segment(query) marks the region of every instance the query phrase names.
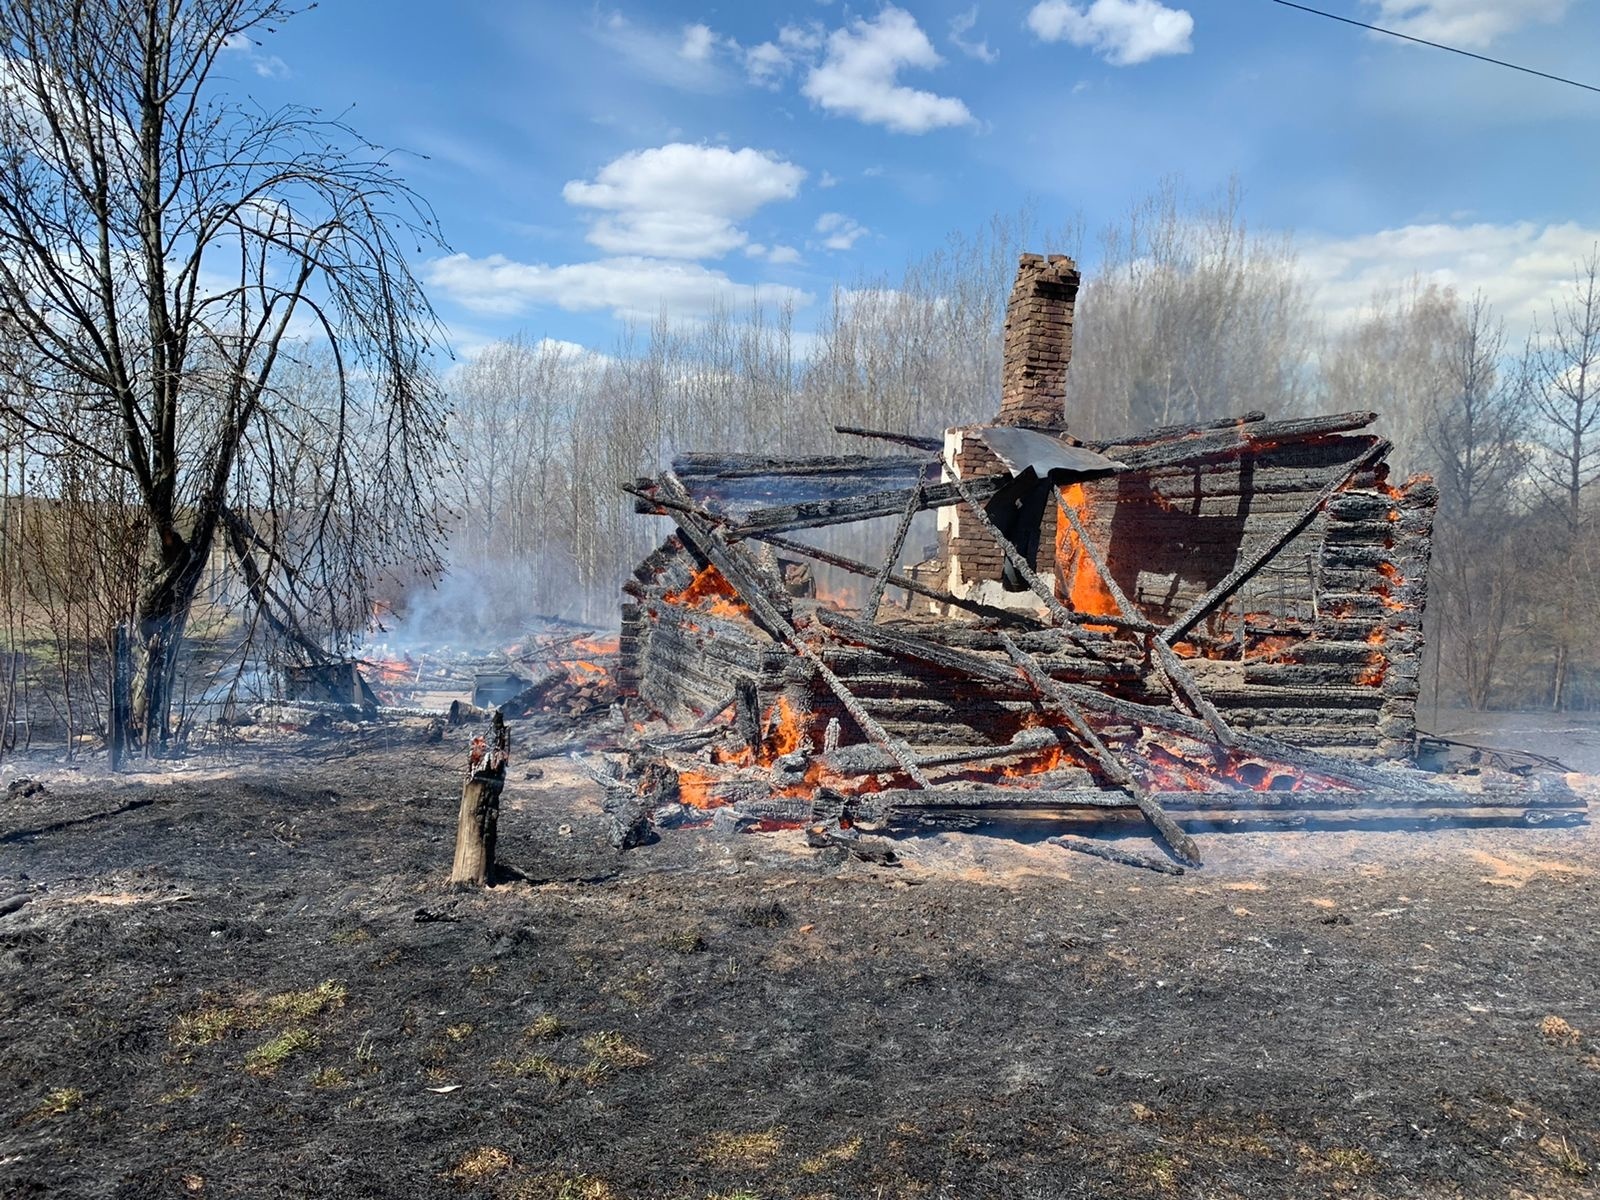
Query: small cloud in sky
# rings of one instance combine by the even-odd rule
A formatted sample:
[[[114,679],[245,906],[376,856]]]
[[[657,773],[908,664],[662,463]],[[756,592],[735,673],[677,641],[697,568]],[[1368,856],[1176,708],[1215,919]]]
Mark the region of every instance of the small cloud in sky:
[[[257,43],[243,33],[235,33],[227,36],[222,44],[224,50],[242,54],[258,76],[265,78],[286,78],[290,73],[287,64],[278,56],[262,53]]]
[[[498,254],[483,257],[455,254],[428,263],[424,271],[425,281],[473,312],[512,317],[551,303],[570,312],[607,311],[621,319],[650,320],[662,313],[681,319],[701,315],[720,305],[744,306],[754,303],[792,303],[798,307],[811,303],[812,295],[783,285],[752,285],[735,282],[724,273],[693,263],[638,257],[619,257],[584,263],[557,265],[520,263]]]
[[[603,166],[592,181],[571,180],[561,193],[568,204],[604,213],[592,222],[587,240],[607,253],[688,259],[719,257],[745,244],[749,238],[736,224],[768,203],[795,197],[806,174],[804,169],[764,151],[676,143],[626,154]]]
[[[977,21],[979,9],[976,4],[963,13],[951,18],[949,26],[949,41],[967,55],[985,63],[994,63],[1000,55],[988,45],[986,39],[973,40],[967,36],[973,29]]]
[[[789,265],[801,262],[801,256],[798,250],[793,247],[785,245],[774,245],[770,246],[760,243],[748,243],[743,250],[748,257],[762,260],[774,265]]]
[[[974,117],[961,100],[910,87],[898,82],[899,71],[906,68],[932,69],[944,62],[910,13],[888,4],[872,21],[860,17],[828,35],[823,60],[810,69],[800,90],[823,110],[903,133],[920,134],[938,128],[974,124]]]
[[[705,62],[711,57],[715,44],[715,37],[711,29],[706,25],[697,23],[686,26],[683,32],[683,39],[679,49],[680,56],[692,62]]]
[[[1041,0],[1029,12],[1025,24],[1041,41],[1064,42],[1092,50],[1114,66],[1132,66],[1163,56],[1190,53],[1194,20],[1186,10],[1170,8],[1156,0],[1096,0],[1086,5],[1065,0]]]
[[[1572,0],[1364,0],[1365,6],[1374,11],[1378,23],[1396,32],[1453,45],[1477,48],[1487,47],[1500,37],[1532,23],[1559,23],[1572,5]]]
[[[818,189],[825,189],[834,187],[839,183],[839,179],[830,172],[824,169],[817,183]]]
[[[829,250],[844,251],[851,249],[856,241],[867,234],[869,230],[850,217],[836,212],[827,212],[820,216],[815,225],[815,232],[823,236],[822,245]]]
[[[614,11],[592,25],[593,36],[638,75],[680,90],[711,93],[723,90],[732,82],[714,52],[718,40],[712,30],[702,23],[675,28],[657,28],[629,20],[620,12]]]
[[[792,68],[792,58],[781,47],[770,41],[758,44],[744,51],[744,61],[747,76],[751,83],[776,90]]]

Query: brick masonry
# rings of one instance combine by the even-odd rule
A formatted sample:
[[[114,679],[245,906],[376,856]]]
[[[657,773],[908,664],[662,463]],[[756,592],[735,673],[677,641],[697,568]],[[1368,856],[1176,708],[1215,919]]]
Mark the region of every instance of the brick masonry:
[[[1008,302],[1003,341],[1002,398],[997,423],[1060,429],[1066,426],[1065,399],[1066,373],[1071,360],[1074,313],[1080,275],[1072,258],[1062,255],[1023,254],[1020,260],[1016,281]]]

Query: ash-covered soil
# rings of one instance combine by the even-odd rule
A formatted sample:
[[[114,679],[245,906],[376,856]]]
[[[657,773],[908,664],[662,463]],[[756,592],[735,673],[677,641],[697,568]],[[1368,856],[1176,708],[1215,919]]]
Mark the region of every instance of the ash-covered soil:
[[[30,898],[0,919],[0,1195],[7,1197],[473,1197],[569,1200],[824,1197],[1560,1197],[1592,1194],[1600,1166],[1600,855],[1593,828],[1201,835],[1208,867],[1174,879],[1035,846],[955,834],[909,841],[899,869],[808,851],[794,832],[719,838],[689,829],[621,857],[609,849],[594,787],[566,766],[532,782],[513,766],[499,856],[523,877],[479,895],[446,888],[463,754],[449,743],[246,763],[226,774],[199,767],[143,783],[48,774],[49,792],[0,802],[0,900]]]

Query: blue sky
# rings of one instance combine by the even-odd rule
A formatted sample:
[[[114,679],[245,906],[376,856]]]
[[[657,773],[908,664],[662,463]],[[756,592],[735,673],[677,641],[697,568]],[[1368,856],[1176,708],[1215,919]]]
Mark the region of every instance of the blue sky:
[[[690,319],[716,298],[793,297],[802,329],[820,316],[830,287],[898,268],[961,231],[1029,205],[1046,228],[1080,218],[1091,232],[1115,220],[1169,174],[1203,195],[1239,177],[1253,229],[1292,232],[1319,303],[1336,319],[1356,311],[1374,289],[1420,276],[1487,291],[1516,326],[1545,304],[1600,235],[1600,95],[1356,30],[1264,0],[1039,0],[1016,3],[910,0],[887,6],[834,2],[545,4],[489,0],[329,0],[230,56],[232,76],[265,103],[292,101],[341,112],[371,140],[428,156],[400,159],[405,177],[435,206],[451,251],[423,253],[416,263],[460,353],[517,330],[607,349],[624,322],[661,309]],[[1319,7],[1600,85],[1600,0],[1322,0]],[[1093,236],[1081,256],[1094,269]]]

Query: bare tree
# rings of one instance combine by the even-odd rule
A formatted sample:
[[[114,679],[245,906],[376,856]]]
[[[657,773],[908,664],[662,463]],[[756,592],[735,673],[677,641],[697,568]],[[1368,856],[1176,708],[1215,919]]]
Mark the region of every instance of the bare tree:
[[[1078,301],[1078,335],[1068,384],[1072,424],[1104,437],[1160,425],[1193,422],[1257,408],[1278,413],[1297,408],[1304,392],[1311,330],[1304,289],[1289,241],[1251,234],[1242,218],[1240,189],[1235,184],[1211,204],[1197,204],[1171,179],[1104,235],[1101,271],[1085,283]]]
[[[275,626],[315,653],[307,620],[334,636],[361,610],[370,566],[403,552],[430,560],[435,510],[427,488],[437,464],[442,403],[426,362],[437,324],[403,257],[400,239],[434,237],[430,214],[384,159],[342,123],[296,107],[263,112],[229,95],[219,67],[226,48],[295,14],[286,0],[11,0],[0,7],[0,317],[18,330],[30,387],[0,389],[4,413],[47,453],[70,457],[131,480],[145,533],[135,610],[140,648],[139,726],[148,749],[166,742],[176,656],[203,573],[224,534],[258,606],[275,610]],[[294,396],[277,385],[299,339],[315,334],[333,346],[334,386],[327,395]]]
[[[1331,336],[1319,361],[1320,405],[1330,411],[1378,410],[1376,429],[1395,444],[1390,463],[1401,477],[1430,464],[1427,429],[1441,410],[1454,402],[1456,369],[1454,361],[1461,321],[1461,304],[1455,290],[1413,278],[1405,286],[1376,294],[1358,320]]]
[[[1527,384],[1525,364],[1506,364],[1503,324],[1494,317],[1485,297],[1479,292],[1463,310],[1457,305],[1450,321],[1454,333],[1440,355],[1444,386],[1429,398],[1419,440],[1440,485],[1440,505],[1434,543],[1433,579],[1440,662],[1448,664],[1471,709],[1484,710],[1499,679],[1502,656],[1522,612],[1524,568],[1517,550],[1517,534],[1528,522],[1517,494],[1529,456],[1525,445]]]
[[[1554,594],[1557,610],[1549,624],[1552,644],[1549,703],[1555,709],[1566,708],[1568,681],[1575,647],[1588,637],[1577,621],[1593,612],[1593,605],[1580,596],[1591,580],[1582,567],[1587,558],[1582,543],[1590,528],[1584,502],[1588,486],[1600,477],[1600,250],[1599,246],[1577,266],[1570,291],[1559,306],[1552,304],[1549,329],[1537,331],[1531,351],[1533,406],[1545,424],[1544,453],[1536,471],[1542,492],[1557,517],[1552,545]]]

